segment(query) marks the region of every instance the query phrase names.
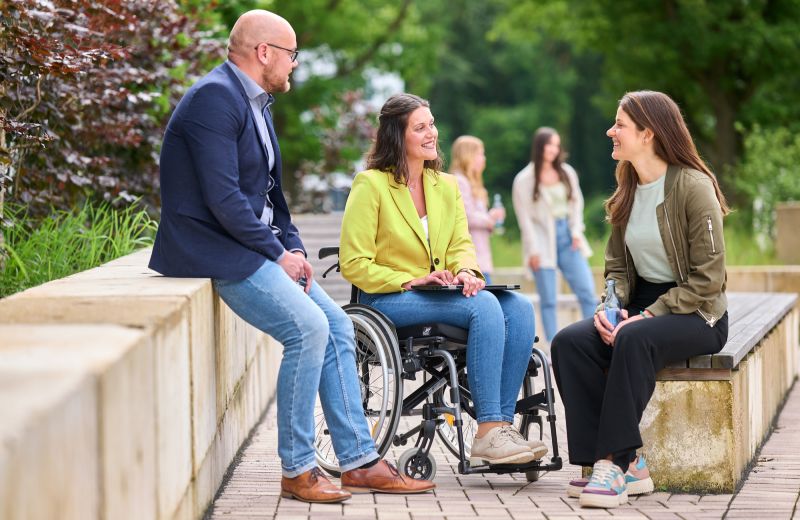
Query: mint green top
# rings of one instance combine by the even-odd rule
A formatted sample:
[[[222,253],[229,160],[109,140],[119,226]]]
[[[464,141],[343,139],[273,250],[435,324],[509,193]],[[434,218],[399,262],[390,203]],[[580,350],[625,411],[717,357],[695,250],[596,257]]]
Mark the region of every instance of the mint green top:
[[[559,182],[549,185],[540,184],[540,192],[545,196],[549,203],[552,217],[556,219],[562,219],[568,216],[569,211],[566,185],[562,182]]]
[[[656,283],[674,282],[675,278],[669,263],[662,238],[660,234],[657,219],[656,207],[664,201],[665,174],[655,181],[647,184],[637,186],[633,205],[625,234],[625,243],[633,259],[637,274],[649,282]]]

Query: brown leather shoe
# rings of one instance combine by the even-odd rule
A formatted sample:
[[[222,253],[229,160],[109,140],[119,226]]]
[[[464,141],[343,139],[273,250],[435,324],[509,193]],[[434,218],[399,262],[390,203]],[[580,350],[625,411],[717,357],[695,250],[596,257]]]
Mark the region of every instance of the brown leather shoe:
[[[392,465],[381,459],[377,464],[365,469],[356,469],[344,472],[341,478],[342,488],[353,493],[361,493],[374,492],[398,494],[408,494],[425,492],[436,488],[435,484],[428,480],[419,480],[403,475]]]
[[[337,487],[328,480],[318,467],[312,469],[293,478],[282,477],[281,482],[281,496],[285,498],[293,498],[304,502],[315,503],[326,503],[341,502],[351,498],[351,493]]]

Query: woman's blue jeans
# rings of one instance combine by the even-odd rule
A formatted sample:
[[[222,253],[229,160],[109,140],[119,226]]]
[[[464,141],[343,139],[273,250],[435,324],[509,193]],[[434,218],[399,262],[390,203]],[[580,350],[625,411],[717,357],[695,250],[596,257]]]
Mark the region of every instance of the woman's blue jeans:
[[[557,264],[567,282],[579,301],[583,318],[593,317],[597,304],[597,298],[592,274],[586,259],[580,251],[572,249],[572,239],[567,219],[558,219],[556,223],[556,234]],[[557,299],[556,272],[554,268],[542,268],[537,271],[533,271],[538,293],[540,297],[540,310],[546,338],[550,342],[558,331],[557,318]]]
[[[429,322],[437,322],[468,329],[467,362],[467,375],[478,422],[501,421],[512,422],[517,398],[530,359],[535,335],[533,307],[529,299],[517,293],[506,291],[491,292],[483,290],[468,299],[459,292],[418,292],[412,291],[384,294],[361,294],[360,302],[373,307],[382,312],[398,327]]]
[[[364,414],[355,357],[354,329],[351,321],[342,309],[314,282],[308,296],[299,285],[291,280],[277,263],[266,261],[263,266],[248,278],[238,281],[213,280],[214,286],[222,299],[241,318],[271,336],[283,345],[283,354],[277,382],[278,450],[281,459],[283,476],[292,478],[316,467],[314,443],[314,408],[318,391],[335,452],[343,471],[354,469],[378,457]]]

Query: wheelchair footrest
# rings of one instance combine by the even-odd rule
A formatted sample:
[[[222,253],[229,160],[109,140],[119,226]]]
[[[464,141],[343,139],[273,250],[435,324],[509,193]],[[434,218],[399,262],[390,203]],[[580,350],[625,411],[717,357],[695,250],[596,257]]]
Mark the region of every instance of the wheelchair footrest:
[[[465,474],[476,473],[491,473],[498,474],[521,473],[532,471],[556,471],[562,469],[563,465],[563,460],[559,457],[553,457],[549,463],[542,459],[523,464],[495,464],[471,466],[467,463]]]
[[[520,400],[516,403],[515,412],[519,414],[526,413],[544,405],[552,401],[552,391],[548,393],[545,389],[538,393]]]

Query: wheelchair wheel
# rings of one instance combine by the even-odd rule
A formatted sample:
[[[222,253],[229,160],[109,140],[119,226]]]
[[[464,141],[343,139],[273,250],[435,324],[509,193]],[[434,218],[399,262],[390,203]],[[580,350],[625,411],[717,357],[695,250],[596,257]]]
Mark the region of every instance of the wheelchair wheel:
[[[399,458],[397,462],[398,468],[401,473],[415,479],[421,479],[432,480],[435,476],[437,468],[435,460],[430,453],[426,454],[421,453],[418,448],[411,448],[403,453]]]
[[[392,325],[382,314],[366,306],[356,304],[343,307],[354,325],[356,345],[356,361],[364,413],[379,455],[383,457],[390,448],[401,417],[403,395],[398,343]],[[335,455],[333,443],[320,402],[318,397],[315,412],[315,444],[316,456],[319,466],[335,477],[340,475],[338,460]]]

